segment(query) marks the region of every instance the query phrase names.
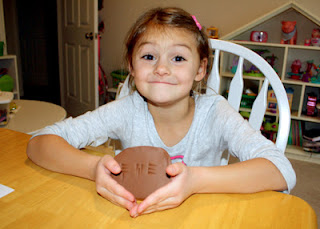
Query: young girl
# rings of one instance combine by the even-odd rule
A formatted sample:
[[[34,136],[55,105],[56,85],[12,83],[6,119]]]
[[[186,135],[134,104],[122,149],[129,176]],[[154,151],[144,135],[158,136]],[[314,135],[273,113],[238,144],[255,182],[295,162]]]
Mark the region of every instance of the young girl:
[[[216,94],[208,96],[194,91],[205,78],[210,50],[207,38],[201,27],[188,12],[176,8],[157,8],[149,11],[140,17],[131,29],[127,41],[127,59],[133,91],[130,95],[102,106],[77,118],[70,118],[45,128],[30,140],[27,150],[28,157],[37,164],[51,170],[95,180],[97,192],[106,199],[129,210],[132,217],[179,206],[186,198],[195,193],[252,193],[267,190],[289,191],[295,186],[295,174],[290,163],[271,141],[267,140],[257,131],[253,130],[247,122],[228,103],[222,96]],[[110,173],[120,173],[121,169],[115,160],[109,155],[102,157],[87,154],[79,149],[88,145],[98,146],[109,138],[120,139],[124,148],[146,145],[164,148],[172,157],[177,156],[184,159],[167,167],[167,173],[174,178],[170,183],[154,192],[141,203],[137,203],[134,196],[111,178]],[[239,158],[241,162],[220,167],[224,150]]]

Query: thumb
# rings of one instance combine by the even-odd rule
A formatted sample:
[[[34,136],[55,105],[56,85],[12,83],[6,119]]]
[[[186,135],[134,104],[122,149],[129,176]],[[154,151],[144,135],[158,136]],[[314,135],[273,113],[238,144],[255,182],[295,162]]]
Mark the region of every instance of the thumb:
[[[111,173],[116,174],[120,173],[121,172],[121,168],[117,161],[115,160],[113,160],[115,159],[111,157],[107,159],[104,163],[104,165]]]
[[[175,163],[168,166],[166,170],[167,174],[173,177],[179,175],[184,169],[185,164],[184,166],[183,164],[179,162],[180,163]]]

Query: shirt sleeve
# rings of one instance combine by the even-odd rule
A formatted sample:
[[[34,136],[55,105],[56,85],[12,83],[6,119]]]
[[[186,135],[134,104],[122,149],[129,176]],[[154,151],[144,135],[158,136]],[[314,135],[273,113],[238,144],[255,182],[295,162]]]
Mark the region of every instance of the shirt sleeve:
[[[242,116],[230,106],[228,102],[224,99],[217,104],[215,115],[215,118],[219,120],[217,125],[221,125],[218,128],[221,132],[222,141],[226,144],[229,151],[233,156],[238,157],[240,161],[243,161],[255,158],[264,158],[272,162],[280,171],[286,181],[288,189],[286,192],[290,192],[296,183],[296,175],[289,160],[285,157],[284,153],[279,150],[273,142],[265,138],[260,132],[253,129],[246,119],[245,121]]]
[[[93,111],[86,112],[86,113],[75,118],[70,117],[62,121],[46,127],[36,133],[33,137],[40,135],[50,134],[57,135],[65,139],[68,143],[76,148],[82,148],[89,145],[96,146],[100,145],[107,141],[109,137],[115,139],[119,139],[120,136],[127,131],[126,127],[131,116],[130,111],[134,109],[127,108],[130,106],[130,98],[124,98],[101,106]]]

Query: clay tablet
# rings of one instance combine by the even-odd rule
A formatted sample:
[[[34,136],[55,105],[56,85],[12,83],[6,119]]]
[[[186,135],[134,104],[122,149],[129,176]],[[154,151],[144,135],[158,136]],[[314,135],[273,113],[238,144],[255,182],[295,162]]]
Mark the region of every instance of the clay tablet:
[[[112,177],[120,184],[133,194],[139,201],[144,199],[153,192],[168,183],[170,179],[166,173],[166,167],[171,164],[171,160],[169,155],[164,149],[155,147],[147,146],[139,146],[125,149],[114,158],[120,165],[122,170],[120,174],[112,174]]]

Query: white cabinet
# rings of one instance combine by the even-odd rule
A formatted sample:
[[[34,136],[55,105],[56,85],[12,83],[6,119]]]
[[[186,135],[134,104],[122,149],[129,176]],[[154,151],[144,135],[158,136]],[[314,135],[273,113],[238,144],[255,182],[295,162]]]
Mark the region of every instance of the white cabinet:
[[[9,75],[13,78],[14,82],[14,87],[13,91],[14,95],[14,99],[19,99],[20,97],[19,86],[19,82],[17,66],[16,56],[14,55],[7,55],[3,56],[0,56],[0,68],[7,68],[8,70],[8,75]]]

